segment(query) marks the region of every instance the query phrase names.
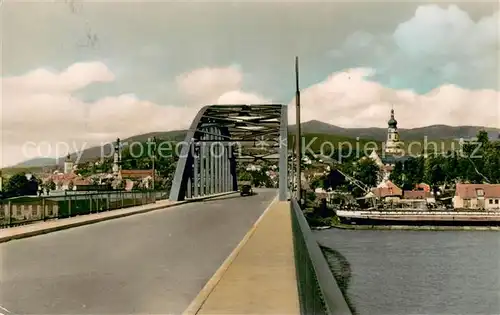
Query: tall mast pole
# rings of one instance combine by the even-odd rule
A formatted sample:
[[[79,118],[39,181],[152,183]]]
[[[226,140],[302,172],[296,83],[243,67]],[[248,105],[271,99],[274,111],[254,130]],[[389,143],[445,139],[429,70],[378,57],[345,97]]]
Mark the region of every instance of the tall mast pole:
[[[291,187],[290,192],[291,190],[292,197],[295,191],[295,181],[294,162],[295,153],[294,155],[294,149],[292,149],[291,152],[291,162],[289,167],[290,171],[290,175],[291,183],[290,182]],[[292,148],[296,147],[295,146],[295,140],[293,136],[292,138]]]
[[[151,154],[152,170],[152,189],[154,192],[155,188],[155,179],[156,179],[155,175],[156,171],[155,167],[156,153],[156,137],[152,137],[151,140],[153,144],[152,155]]]
[[[301,173],[301,135],[300,112],[300,97],[299,78],[299,74],[298,57],[296,57],[295,60],[296,89],[296,135],[295,139],[296,151],[296,168],[297,190],[297,197],[300,203],[302,202]]]

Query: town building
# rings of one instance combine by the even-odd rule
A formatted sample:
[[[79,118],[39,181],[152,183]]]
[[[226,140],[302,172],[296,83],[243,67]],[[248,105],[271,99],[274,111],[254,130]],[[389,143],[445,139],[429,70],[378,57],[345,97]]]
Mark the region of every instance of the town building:
[[[403,194],[403,192],[401,188],[400,188],[389,180],[386,180],[381,183],[375,188],[373,188],[371,192],[367,197],[371,197],[374,196],[385,201],[396,201],[400,200]]]
[[[453,198],[453,205],[455,209],[473,209],[496,210],[500,210],[500,184],[456,184],[455,196]]]
[[[416,186],[415,190],[403,190],[388,179],[377,186],[378,187],[372,189],[370,193],[365,196],[365,198],[376,198],[382,201],[393,205],[401,209],[419,209],[423,210],[427,209],[429,204],[435,204],[436,202],[435,196],[429,190],[425,189],[425,184],[421,184]]]
[[[74,164],[72,160],[71,159],[70,154],[68,154],[64,163],[64,174],[68,174],[73,173],[74,169]]]
[[[404,190],[403,193],[401,200],[401,203],[409,204],[410,205],[414,208],[423,208],[428,204],[434,204],[436,203],[436,199],[432,192],[423,190]]]
[[[431,188],[430,185],[429,185],[425,183],[415,184],[415,188],[414,190],[418,191],[431,192]]]
[[[43,183],[53,182],[55,185],[55,191],[59,192],[67,190],[81,190],[83,187],[91,185],[90,181],[77,174],[76,173],[77,167],[69,154],[68,154],[64,162],[63,172],[55,171],[51,174],[47,175],[42,179]]]
[[[129,191],[133,189],[134,187],[141,186],[141,188],[149,189],[152,185],[154,171],[152,169],[146,170],[124,170],[120,169],[118,177],[125,182],[125,190]]]

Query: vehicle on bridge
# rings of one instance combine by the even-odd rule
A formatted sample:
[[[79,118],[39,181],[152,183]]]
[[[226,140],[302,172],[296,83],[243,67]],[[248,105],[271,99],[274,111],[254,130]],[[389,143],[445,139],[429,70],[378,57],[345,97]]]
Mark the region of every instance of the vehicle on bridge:
[[[253,195],[253,190],[251,185],[249,184],[244,184],[240,186],[240,195],[243,196],[249,196]]]

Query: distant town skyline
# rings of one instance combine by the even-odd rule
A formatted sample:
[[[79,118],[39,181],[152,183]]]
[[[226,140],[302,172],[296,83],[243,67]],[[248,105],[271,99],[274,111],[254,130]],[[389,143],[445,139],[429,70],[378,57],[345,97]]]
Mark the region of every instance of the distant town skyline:
[[[435,5],[429,2],[345,3],[248,2],[243,3],[157,2],[152,3],[92,2],[74,0],[55,3],[34,3],[7,1],[3,4],[2,99],[2,167],[26,160],[21,148],[28,141],[53,145],[58,142],[97,144],[115,139],[153,131],[186,129],[201,106],[208,104],[251,103],[272,103],[293,104],[294,87],[293,68],[294,57],[299,55],[303,111],[302,121],[317,120],[343,127],[385,127],[393,105],[401,129],[437,124],[500,127],[498,78],[499,36],[498,3],[494,1]],[[290,111],[290,124],[295,123],[294,111]]]

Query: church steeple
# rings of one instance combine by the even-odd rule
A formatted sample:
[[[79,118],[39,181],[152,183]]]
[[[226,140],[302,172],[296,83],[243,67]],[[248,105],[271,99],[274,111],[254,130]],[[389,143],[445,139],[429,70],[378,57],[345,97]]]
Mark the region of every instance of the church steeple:
[[[391,116],[389,122],[388,120],[388,124],[389,128],[397,128],[397,120],[395,118],[394,113],[394,109],[391,109]]]
[[[112,170],[115,177],[119,177],[120,176],[121,166],[121,143],[119,138],[117,138],[114,148],[114,157]]]
[[[394,114],[394,110],[392,107],[391,111],[391,115],[390,118],[388,122],[388,130],[386,143],[385,148],[385,153],[390,154],[397,154],[395,155],[403,154],[403,152],[402,148],[403,142],[400,140],[399,135],[397,128],[397,121]]]

